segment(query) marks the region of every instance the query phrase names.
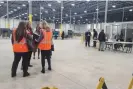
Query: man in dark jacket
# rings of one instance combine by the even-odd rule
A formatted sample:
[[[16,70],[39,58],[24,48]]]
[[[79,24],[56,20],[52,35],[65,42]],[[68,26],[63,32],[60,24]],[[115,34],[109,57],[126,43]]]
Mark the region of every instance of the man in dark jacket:
[[[93,47],[96,47],[96,43],[97,37],[98,35],[96,30],[94,28],[93,31],[93,41],[94,39],[93,43]]]
[[[87,44],[89,48],[90,46],[90,41],[91,35],[90,31],[86,31],[88,32],[85,32],[85,45],[87,48]]]
[[[104,30],[102,30],[99,34],[98,41],[99,39],[99,51],[104,51],[104,45],[106,40]]]

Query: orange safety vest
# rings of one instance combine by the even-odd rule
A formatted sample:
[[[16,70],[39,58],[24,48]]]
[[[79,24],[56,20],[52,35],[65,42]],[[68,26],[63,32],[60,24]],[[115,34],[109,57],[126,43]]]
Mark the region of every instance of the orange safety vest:
[[[13,30],[13,51],[16,52],[28,52],[28,47],[26,41],[26,40],[23,36],[23,38],[20,42],[16,42],[15,33],[16,35],[16,30]]]
[[[52,32],[51,31],[47,32],[48,31],[43,31],[44,38],[42,40],[39,44],[38,47],[40,50],[51,50],[52,40]]]

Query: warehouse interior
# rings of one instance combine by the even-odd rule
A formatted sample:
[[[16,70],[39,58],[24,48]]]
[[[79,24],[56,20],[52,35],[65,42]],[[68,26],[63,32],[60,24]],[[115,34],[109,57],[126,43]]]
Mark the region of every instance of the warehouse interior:
[[[0,64],[0,83],[1,89],[43,89],[43,87],[57,87],[57,89],[103,89],[105,88],[98,88],[100,78],[103,77],[107,87],[109,87],[105,89],[131,89],[133,85],[130,81],[133,82],[132,77],[133,59],[132,47],[133,43],[133,1],[131,0],[126,1],[126,0],[120,1],[122,0],[65,0],[39,0],[41,1],[35,0],[2,0],[0,3]],[[11,68],[14,57],[12,49],[11,38],[13,29],[18,27],[19,22],[24,21],[27,22],[30,20],[33,32],[35,31],[38,23],[42,21],[47,21],[50,27],[53,32],[53,41],[55,49],[51,58],[52,64],[52,71],[50,72],[46,70],[46,74],[41,74],[41,59],[33,59],[33,55],[31,61],[33,67],[29,69],[31,76],[24,78],[22,78],[21,61],[17,70],[17,78],[11,78]],[[96,29],[98,35],[103,29],[106,36],[106,44],[104,52],[98,51],[99,47],[99,42],[97,39],[97,44],[95,48],[93,46],[93,40],[94,42],[93,36],[94,34],[92,29]],[[84,33],[89,30],[92,35],[91,37],[90,44],[91,47],[85,47],[85,42]],[[62,41],[60,33],[64,31],[65,33],[65,39]],[[122,35],[123,41],[114,41],[117,37]],[[113,46],[116,44],[122,45],[119,49],[114,51],[115,47]],[[58,32],[58,38],[54,38],[54,33]],[[132,50],[129,53],[127,50],[128,48]],[[129,37],[132,41],[130,42],[128,41]]]

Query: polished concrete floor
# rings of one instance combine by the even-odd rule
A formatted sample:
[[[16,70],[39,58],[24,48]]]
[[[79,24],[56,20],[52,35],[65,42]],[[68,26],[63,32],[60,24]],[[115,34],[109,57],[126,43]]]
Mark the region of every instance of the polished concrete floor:
[[[6,39],[0,39],[0,89],[40,89],[45,86],[55,86],[59,88],[60,89],[96,89],[96,86],[100,77],[104,77],[106,82],[109,89],[127,89],[129,83],[132,77],[133,67],[133,55],[131,52],[130,54],[113,52],[110,51],[100,52],[96,49],[92,48],[86,48],[78,39],[66,40],[58,40],[54,41],[55,45],[55,52],[53,53],[52,60],[52,65],[53,71],[49,72],[47,70],[45,74],[41,74],[41,61],[37,59],[35,60],[32,59],[31,62],[34,67],[28,69],[31,74],[32,75],[30,77],[24,78],[22,76],[22,71],[20,70],[21,62],[20,62],[17,73],[17,77],[15,78],[11,78],[11,68],[13,60],[13,54],[11,45],[10,40]]]

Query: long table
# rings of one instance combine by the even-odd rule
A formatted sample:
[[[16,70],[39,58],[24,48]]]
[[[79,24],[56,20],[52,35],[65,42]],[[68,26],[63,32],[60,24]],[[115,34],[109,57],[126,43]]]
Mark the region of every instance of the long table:
[[[126,48],[125,47],[125,45],[129,45],[133,45],[133,42],[126,42],[114,41],[106,41],[106,48],[108,48],[114,50],[114,45],[117,44],[122,44],[122,49]],[[112,48],[107,47],[110,46]],[[132,46],[131,47],[132,50]]]

